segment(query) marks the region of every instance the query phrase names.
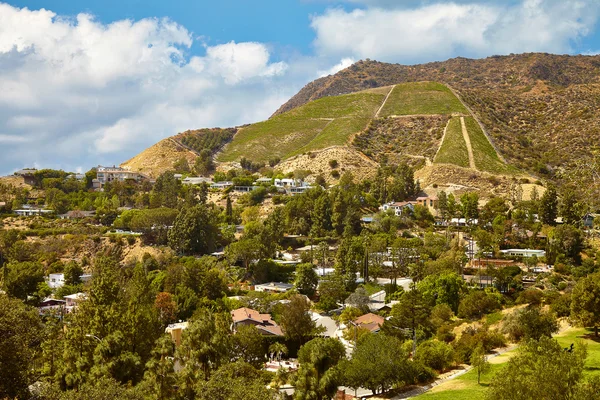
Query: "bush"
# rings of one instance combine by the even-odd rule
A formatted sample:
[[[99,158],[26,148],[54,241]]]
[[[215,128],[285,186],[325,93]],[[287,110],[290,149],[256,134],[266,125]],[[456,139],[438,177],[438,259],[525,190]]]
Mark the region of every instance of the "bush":
[[[331,172],[331,176],[336,179],[337,179],[341,176],[340,175],[339,171],[336,170],[332,170]]]
[[[542,291],[537,289],[527,289],[520,293],[516,300],[516,303],[519,304],[539,305],[543,302],[544,295]]]
[[[338,167],[338,163],[337,160],[333,159],[331,160],[329,160],[329,164],[330,168],[334,169]]]
[[[442,371],[453,365],[454,357],[455,357],[453,348],[449,344],[436,340],[429,340],[422,343],[418,347],[414,358],[414,360],[422,363],[426,366],[438,371]]]
[[[462,318],[479,319],[485,314],[491,313],[502,308],[498,296],[478,290],[471,292],[461,300],[458,311],[458,315]]]

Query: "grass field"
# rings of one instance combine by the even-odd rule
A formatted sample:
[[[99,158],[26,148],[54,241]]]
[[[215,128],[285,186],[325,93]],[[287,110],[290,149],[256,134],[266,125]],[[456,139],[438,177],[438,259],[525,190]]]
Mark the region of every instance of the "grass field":
[[[476,167],[480,170],[495,173],[507,173],[516,172],[516,169],[510,167],[501,160],[493,147],[473,117],[465,117],[465,123],[470,139]]]
[[[456,96],[444,85],[433,82],[420,82],[416,83],[410,83],[398,84],[393,90],[379,116],[384,117],[394,115],[437,114],[446,114],[459,113],[468,114],[468,112]]]
[[[438,152],[434,160],[435,163],[445,163],[454,164],[459,166],[469,168],[469,157],[466,144],[463,136],[459,117],[454,117],[449,121],[444,139]]]
[[[511,357],[519,351],[513,350],[490,360],[491,368],[489,372],[481,377],[481,385],[477,385],[477,375],[474,369],[457,378],[444,382],[430,391],[417,397],[418,399],[429,400],[475,400],[484,399],[487,388],[492,379],[495,374],[499,373]],[[588,354],[584,370],[584,374],[588,376],[600,375],[600,343],[583,336],[593,333],[591,331],[583,328],[570,328],[555,337],[563,347],[569,347],[571,343],[576,343],[580,340],[587,345]]]
[[[265,121],[257,123],[241,129],[218,157],[218,161],[238,161],[242,156],[254,161],[260,161],[265,162],[273,158],[278,157],[282,159],[309,151],[336,145],[345,145],[350,136],[364,129],[385,98],[385,93],[362,92],[348,95],[325,97],[309,103],[303,106]]]

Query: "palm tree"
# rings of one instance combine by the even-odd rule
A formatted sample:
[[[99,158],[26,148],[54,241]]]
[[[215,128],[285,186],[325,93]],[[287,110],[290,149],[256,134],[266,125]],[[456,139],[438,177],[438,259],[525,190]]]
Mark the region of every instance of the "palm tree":
[[[288,352],[287,348],[284,344],[277,342],[269,346],[269,351],[270,355],[277,354],[277,361],[280,361],[281,359],[282,354],[287,356]]]

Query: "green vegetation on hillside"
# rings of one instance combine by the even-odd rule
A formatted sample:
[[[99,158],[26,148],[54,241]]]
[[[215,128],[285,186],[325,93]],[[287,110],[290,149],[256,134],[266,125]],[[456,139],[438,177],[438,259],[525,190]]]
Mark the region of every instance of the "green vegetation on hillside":
[[[454,117],[449,122],[446,129],[446,134],[439,150],[434,160],[435,163],[447,163],[456,165],[467,168],[469,167],[469,156],[465,141],[462,132],[460,117]]]
[[[515,172],[516,170],[505,164],[499,157],[496,151],[483,132],[478,124],[473,117],[465,117],[465,123],[470,139],[474,157],[475,164],[477,169],[494,173],[506,173]]]
[[[407,83],[396,85],[393,90],[380,114],[381,117],[396,115],[440,114],[465,113],[469,113],[459,100],[445,85],[433,82],[419,82],[417,83]]]
[[[332,146],[345,144],[352,135],[365,129],[369,121],[383,101],[385,95],[378,93],[356,93],[348,95],[327,97],[310,103],[286,113],[241,129],[219,157],[219,161],[238,161],[242,156],[255,161],[267,161],[275,156],[282,159],[305,152]]]
[[[218,128],[214,128],[210,129],[202,129],[190,131],[187,131],[173,138],[182,144],[200,153],[202,150],[207,149],[213,154],[232,139],[237,129],[233,128],[222,129]]]

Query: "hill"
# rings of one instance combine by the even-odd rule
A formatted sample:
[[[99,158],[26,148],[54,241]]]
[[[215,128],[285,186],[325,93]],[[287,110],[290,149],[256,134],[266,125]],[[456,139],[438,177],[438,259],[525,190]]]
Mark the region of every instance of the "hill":
[[[375,61],[361,61],[338,73],[315,81],[307,85],[278,110],[274,115],[279,115],[311,101],[328,96],[359,91],[367,88],[382,87],[405,82],[433,81],[443,83],[456,92],[481,123],[497,150],[509,164],[540,177],[568,182],[565,172],[572,171],[594,159],[600,139],[600,115],[594,112],[600,105],[600,56],[564,56],[532,53],[506,56],[496,56],[477,60],[457,58],[446,61],[410,66],[383,63]]]

